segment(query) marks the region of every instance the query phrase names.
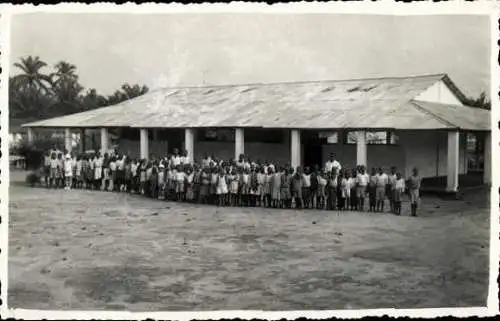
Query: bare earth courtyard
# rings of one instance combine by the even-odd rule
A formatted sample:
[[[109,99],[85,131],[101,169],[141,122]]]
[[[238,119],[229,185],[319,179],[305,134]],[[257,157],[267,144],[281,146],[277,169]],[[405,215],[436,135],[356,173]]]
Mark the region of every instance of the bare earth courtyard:
[[[309,211],[226,208],[169,203],[128,195],[102,192],[51,190],[27,187],[15,182],[23,173],[13,172],[10,190],[9,249],[9,283],[8,304],[10,308],[99,310],[210,310],[255,309],[273,310],[449,307],[486,305],[488,283],[489,213],[486,191],[470,193],[462,201],[446,201],[435,198],[424,198],[419,218],[408,217],[408,203],[403,210],[403,216],[350,212]]]

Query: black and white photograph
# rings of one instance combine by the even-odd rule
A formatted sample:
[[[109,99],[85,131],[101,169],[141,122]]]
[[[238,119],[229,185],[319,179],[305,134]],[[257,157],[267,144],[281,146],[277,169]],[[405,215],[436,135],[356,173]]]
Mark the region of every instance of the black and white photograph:
[[[412,8],[371,12],[285,11],[263,7],[255,11],[168,11],[168,5],[126,6],[73,5],[45,7],[2,5],[1,55],[2,59],[1,103],[2,139],[1,197],[2,315],[23,311],[50,318],[49,311],[172,312],[233,311],[359,311],[360,315],[376,315],[365,311],[447,309],[446,316],[475,308],[473,315],[498,313],[498,234],[498,185],[492,160],[498,149],[498,121],[493,118],[497,104],[498,9],[493,4],[480,11],[482,1],[456,7],[453,14],[432,3],[428,14],[411,14]]]

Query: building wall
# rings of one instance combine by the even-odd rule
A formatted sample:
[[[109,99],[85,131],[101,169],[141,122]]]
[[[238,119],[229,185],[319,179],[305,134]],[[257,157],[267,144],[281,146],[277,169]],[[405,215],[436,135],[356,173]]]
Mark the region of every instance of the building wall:
[[[140,144],[139,140],[119,139],[118,144],[119,150],[126,153],[134,158],[140,158]],[[160,157],[166,155],[168,152],[168,141],[155,141],[151,139],[149,141],[149,152],[155,156]]]
[[[460,101],[452,91],[448,87],[443,81],[439,81],[430,87],[419,95],[414,98],[414,100],[418,100],[430,102],[434,102],[447,104],[462,105]]]
[[[417,167],[421,176],[424,177],[447,176],[447,139],[448,135],[446,131],[406,131],[399,133],[400,143],[404,145],[406,162],[405,175],[410,175],[413,167]],[[460,133],[459,158],[459,174],[465,174],[467,171],[466,156],[465,147],[466,149],[465,139],[465,134]]]
[[[407,176],[410,175],[413,167],[418,167],[421,176],[426,177],[447,176],[447,132],[429,131],[402,131],[397,133],[399,137],[398,145],[367,145],[367,168],[382,167],[386,169],[395,166]],[[352,144],[331,144],[322,146],[322,151],[323,163],[328,160],[330,153],[334,153],[336,158],[344,167],[353,168],[356,164],[356,145]],[[467,173],[466,152],[465,134],[461,134],[460,145],[459,174]]]
[[[290,163],[290,149],[287,144],[259,143],[251,143],[245,142],[245,154],[249,156],[253,160],[261,160],[262,162],[269,160],[277,161],[281,164],[285,164]],[[229,159],[234,158],[234,150],[235,146],[234,142],[220,142],[198,141],[195,144],[194,149],[195,159],[199,160],[207,154],[222,159]]]
[[[388,170],[391,166],[395,166],[400,169],[404,168],[405,164],[405,153],[402,145],[367,145],[367,168],[376,167],[374,168],[382,167]],[[323,164],[327,161],[331,153],[334,153],[337,160],[346,168],[354,168],[357,164],[357,148],[355,144],[330,144],[322,146],[322,152]]]
[[[245,153],[255,160],[260,159],[261,161],[270,160],[277,161],[283,164],[290,163],[290,148],[285,144],[255,143],[245,143]],[[234,142],[196,141],[194,147],[195,160],[199,160],[206,155],[211,155],[220,159],[229,159],[234,158]],[[120,139],[119,144],[119,150],[126,152],[133,157],[139,157],[140,151],[138,140],[130,140]],[[168,141],[155,141],[150,138],[149,145],[149,152],[157,157],[168,154]]]
[[[388,170],[391,166],[395,166],[406,176],[410,175],[412,167],[418,167],[421,177],[447,176],[447,131],[402,131],[397,133],[399,137],[398,145],[367,145],[367,168],[382,167]],[[288,141],[282,144],[262,143],[251,143],[245,142],[245,154],[249,155],[253,160],[268,160],[286,164],[290,164],[290,147]],[[207,154],[222,159],[229,159],[234,158],[234,142],[196,141],[194,147],[195,159],[199,160]],[[329,144],[322,146],[322,152],[323,164],[328,160],[330,153],[334,153],[338,161],[346,168],[353,168],[356,164],[356,144]],[[120,149],[133,157],[140,157],[139,141],[120,139],[119,143]],[[168,153],[168,141],[156,141],[149,139],[149,151],[156,156],[161,156]],[[467,172],[465,132],[460,139],[459,173],[463,174]]]

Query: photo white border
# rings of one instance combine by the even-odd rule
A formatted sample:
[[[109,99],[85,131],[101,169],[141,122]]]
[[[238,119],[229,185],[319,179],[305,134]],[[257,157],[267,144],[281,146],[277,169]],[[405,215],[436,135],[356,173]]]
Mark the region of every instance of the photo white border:
[[[346,318],[359,318],[367,316],[413,317],[431,318],[443,316],[465,317],[474,316],[493,316],[499,313],[498,302],[499,237],[499,180],[500,168],[492,161],[491,213],[489,294],[486,307],[421,309],[381,309],[306,311],[266,311],[250,310],[198,312],[148,312],[80,311],[64,311],[13,309],[7,309],[7,295],[8,279],[7,275],[8,239],[8,194],[9,174],[8,151],[8,91],[10,28],[10,17],[16,14],[40,12],[63,13],[130,13],[134,14],[189,13],[261,13],[280,14],[303,13],[328,13],[398,15],[426,15],[430,14],[461,15],[481,14],[490,16],[491,26],[491,85],[492,109],[492,160],[500,156],[500,135],[498,125],[500,118],[498,91],[500,87],[500,72],[497,59],[499,50],[497,42],[500,37],[498,22],[500,5],[493,1],[479,1],[473,2],[455,1],[443,3],[422,2],[416,3],[397,3],[391,0],[374,2],[338,3],[301,3],[268,5],[264,4],[237,2],[229,4],[157,4],[151,3],[138,5],[130,3],[119,5],[109,3],[87,4],[29,5],[18,5],[0,4],[0,46],[1,50],[0,63],[2,70],[0,85],[1,131],[2,143],[0,147],[3,157],[0,158],[0,213],[2,220],[0,227],[0,278],[2,286],[1,297],[3,303],[0,309],[0,315],[4,318],[10,317],[18,319],[35,320],[44,318],[57,320],[62,319],[78,319],[82,320],[97,319],[160,319],[177,320],[235,318],[276,320],[281,318],[294,319],[301,317],[320,319],[333,317]]]

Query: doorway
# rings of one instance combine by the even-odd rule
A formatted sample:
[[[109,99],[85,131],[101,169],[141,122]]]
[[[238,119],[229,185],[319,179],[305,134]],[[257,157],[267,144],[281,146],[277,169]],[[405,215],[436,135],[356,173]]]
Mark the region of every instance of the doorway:
[[[303,159],[304,167],[310,167],[311,169],[316,165],[321,168],[323,160],[322,146],[327,143],[327,138],[320,138],[318,131],[303,131],[302,136],[303,155]]]

